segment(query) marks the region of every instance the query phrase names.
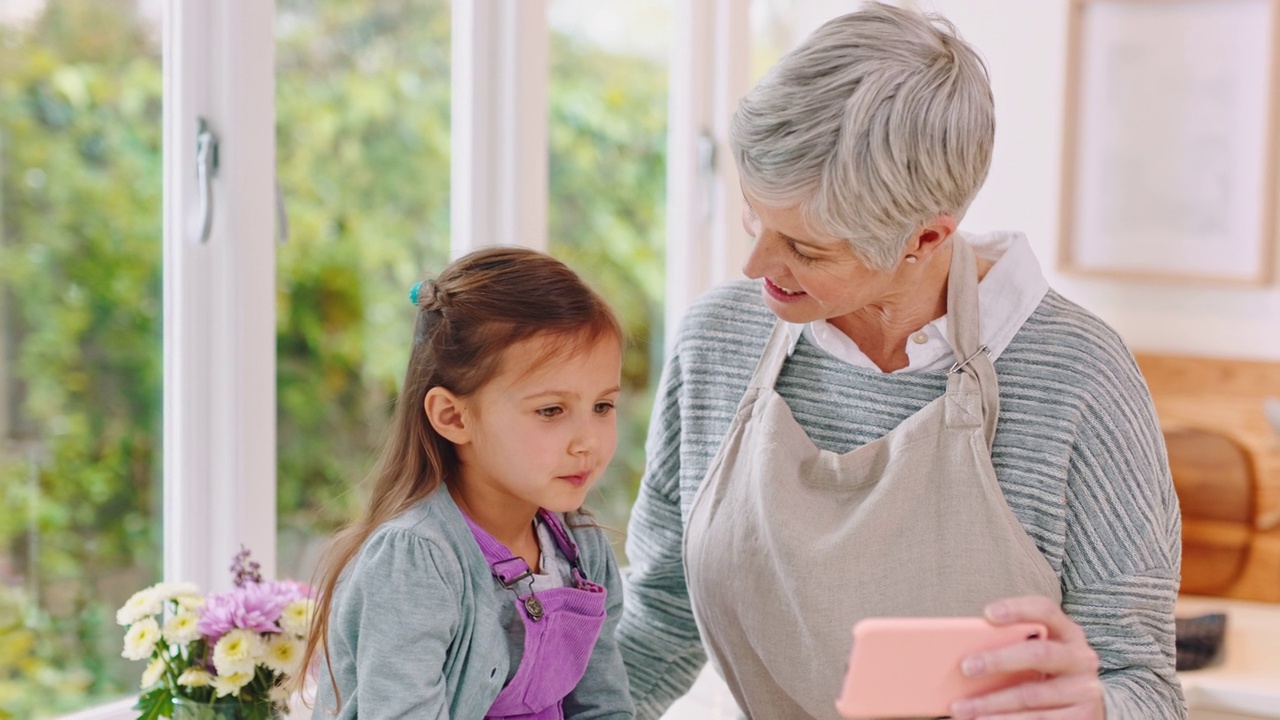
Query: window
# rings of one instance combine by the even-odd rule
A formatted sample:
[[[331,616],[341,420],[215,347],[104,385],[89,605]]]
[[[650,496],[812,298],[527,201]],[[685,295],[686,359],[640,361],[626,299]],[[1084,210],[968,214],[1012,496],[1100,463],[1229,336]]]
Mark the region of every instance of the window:
[[[115,623],[115,611],[133,592],[158,580],[161,568],[161,86],[159,4],[129,0],[7,3],[0,10],[0,551],[0,717],[44,718],[134,692],[140,668],[119,656],[124,631]]]
[[[628,335],[619,418],[619,446],[613,462],[587,502],[603,526],[624,530],[644,466],[644,438],[662,362],[666,164],[667,76],[669,4],[655,0],[608,6],[586,0],[552,0],[548,9],[551,28],[549,92],[549,252],[572,266],[614,305]],[[615,536],[618,552],[622,552],[620,533]]]
[[[713,169],[668,163],[669,119],[682,121],[682,159],[706,119],[674,101],[678,71],[668,72],[668,40],[716,2],[648,0],[602,9],[582,0],[377,0],[280,0],[276,3],[222,3],[215,0],[24,0],[0,4],[0,540],[0,715],[41,718],[83,708],[82,720],[125,717],[143,667],[122,658],[114,611],[130,594],[164,577],[218,591],[230,582],[224,567],[243,543],[273,576],[308,579],[324,538],[362,504],[353,487],[368,469],[403,372],[413,311],[404,295],[412,282],[493,231],[507,242],[523,234],[577,268],[618,307],[632,336],[625,369],[626,402],[615,466],[589,502],[607,526],[623,529],[643,463],[643,438],[667,329],[692,293],[724,274],[700,249],[674,257],[702,240],[703,213],[687,203],[677,230],[665,205],[672,177],[699,189]],[[197,238],[203,196],[196,179],[196,126],[202,118],[221,139],[208,241]],[[479,98],[470,117],[488,123],[492,107],[546,106],[545,146],[520,134],[520,112],[491,127],[458,129],[459,97]],[[509,80],[524,58],[544,56],[546,72],[510,96]],[[521,47],[501,68],[476,62],[504,44],[514,28]],[[463,11],[472,35],[466,64],[452,57]],[[705,94],[714,73],[702,63],[681,98]],[[686,33],[683,48],[711,45],[715,22]],[[465,157],[471,183],[460,191],[458,157]],[[546,185],[524,194],[532,170]],[[747,0],[731,0],[730,16],[740,16]]]
[[[366,498],[360,484],[379,449],[407,364],[415,312],[408,299],[409,286],[449,259],[450,101],[450,4],[445,0],[398,0],[373,3],[297,0],[277,2],[277,163],[289,234],[277,252],[278,575],[308,580],[328,535],[362,509]]]

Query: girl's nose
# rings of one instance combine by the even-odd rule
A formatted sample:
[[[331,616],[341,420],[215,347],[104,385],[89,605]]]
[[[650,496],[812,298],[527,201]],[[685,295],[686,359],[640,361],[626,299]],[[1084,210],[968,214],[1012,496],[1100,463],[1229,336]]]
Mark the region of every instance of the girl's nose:
[[[584,427],[576,433],[571,441],[569,449],[572,455],[588,455],[596,451],[600,446],[600,439],[597,431]]]

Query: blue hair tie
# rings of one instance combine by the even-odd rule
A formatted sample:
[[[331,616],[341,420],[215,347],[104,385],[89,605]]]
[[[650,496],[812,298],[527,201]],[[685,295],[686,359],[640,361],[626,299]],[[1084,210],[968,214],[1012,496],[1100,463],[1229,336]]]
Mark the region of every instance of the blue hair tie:
[[[412,286],[409,292],[409,298],[412,304],[418,305],[420,291],[425,281],[419,281]]]

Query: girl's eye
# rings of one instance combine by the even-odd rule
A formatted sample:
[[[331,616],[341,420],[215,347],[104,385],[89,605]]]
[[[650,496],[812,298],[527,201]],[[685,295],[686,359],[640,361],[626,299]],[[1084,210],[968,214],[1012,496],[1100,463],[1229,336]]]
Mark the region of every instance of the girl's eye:
[[[563,409],[558,406],[550,406],[552,407],[539,408],[536,412],[538,415],[544,418],[553,418],[563,413]]]
[[[615,406],[613,402],[600,402],[595,405],[594,409],[597,414],[606,415],[610,413],[614,410]]]

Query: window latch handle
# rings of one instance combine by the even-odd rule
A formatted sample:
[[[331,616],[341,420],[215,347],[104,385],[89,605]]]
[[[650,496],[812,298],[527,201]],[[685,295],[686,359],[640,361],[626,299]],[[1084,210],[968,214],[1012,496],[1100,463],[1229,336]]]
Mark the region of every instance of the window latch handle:
[[[212,178],[216,175],[218,167],[218,153],[219,141],[204,118],[199,118],[196,142],[196,170],[200,203],[200,218],[198,243],[206,243],[211,235],[213,208]]]

